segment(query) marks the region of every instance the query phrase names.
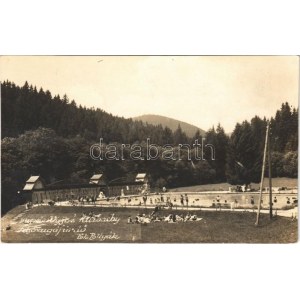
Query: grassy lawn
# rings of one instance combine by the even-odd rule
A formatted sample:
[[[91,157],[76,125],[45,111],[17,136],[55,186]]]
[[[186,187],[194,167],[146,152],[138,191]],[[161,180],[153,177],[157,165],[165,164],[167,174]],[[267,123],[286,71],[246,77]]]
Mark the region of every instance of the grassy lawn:
[[[200,185],[185,187],[180,187],[172,189],[170,189],[170,191],[177,192],[191,192],[212,191],[228,191],[231,185],[227,183],[218,183],[214,184],[208,184]],[[292,188],[297,187],[297,178],[287,178],[284,177],[280,178],[273,178],[272,181],[272,186],[275,187],[283,187]],[[260,183],[253,183],[252,182],[251,187],[257,190],[260,188]],[[264,178],[264,186],[268,186],[268,178]]]
[[[2,220],[2,242],[115,242],[164,243],[291,243],[297,241],[298,231],[298,222],[291,219],[277,216],[271,222],[266,214],[261,215],[260,225],[255,227],[256,214],[251,212],[199,211],[192,212],[203,220],[197,221],[170,223],[162,222],[155,222],[148,224],[127,224],[128,215],[134,217],[139,213],[149,214],[153,210],[142,208],[121,208],[79,207],[39,206],[25,212],[19,207],[8,213]],[[87,215],[92,210],[94,214],[101,214],[102,222],[83,222],[84,218],[83,214]],[[29,232],[23,231],[31,226],[39,226],[40,231]],[[167,216],[171,211],[169,210],[161,210],[158,215]],[[186,211],[177,210],[176,214],[186,214]],[[10,229],[6,230],[7,225],[11,225]]]
[[[144,242],[158,242],[163,241],[167,242],[190,243],[252,243],[289,243],[297,241],[297,222],[283,217],[276,217],[274,220],[270,221],[267,215],[261,215],[259,227],[255,227],[254,223],[256,217],[256,213],[203,211],[197,214],[204,219],[199,222],[195,222],[172,224],[149,224],[142,229],[142,235],[144,238]],[[153,230],[154,225],[155,229]]]

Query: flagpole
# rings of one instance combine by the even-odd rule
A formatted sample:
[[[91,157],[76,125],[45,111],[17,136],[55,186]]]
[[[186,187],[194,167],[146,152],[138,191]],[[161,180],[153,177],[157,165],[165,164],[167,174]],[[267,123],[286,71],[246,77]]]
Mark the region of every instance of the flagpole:
[[[260,195],[258,204],[258,208],[256,221],[255,226],[258,226],[259,222],[260,211],[261,207],[262,194],[263,184],[265,168],[266,158],[267,147],[269,134],[269,121],[267,124],[266,134],[264,150],[263,159],[262,171],[261,175],[260,190]]]
[[[269,181],[269,217],[271,220],[273,216],[273,212],[272,205],[273,205],[272,200],[272,182],[271,165],[271,155],[270,138],[270,131],[269,129],[268,136],[268,157]]]

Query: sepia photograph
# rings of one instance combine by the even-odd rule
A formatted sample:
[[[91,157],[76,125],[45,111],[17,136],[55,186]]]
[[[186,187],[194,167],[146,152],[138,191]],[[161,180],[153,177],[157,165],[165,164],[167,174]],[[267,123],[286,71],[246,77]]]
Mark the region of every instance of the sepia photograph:
[[[155,56],[4,56],[0,56],[1,108],[1,243],[211,243],[284,244],[298,242],[298,126],[299,56]]]

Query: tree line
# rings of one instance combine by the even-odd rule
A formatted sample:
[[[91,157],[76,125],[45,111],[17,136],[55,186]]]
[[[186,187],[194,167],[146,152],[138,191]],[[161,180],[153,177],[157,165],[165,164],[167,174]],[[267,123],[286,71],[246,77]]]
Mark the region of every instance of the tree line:
[[[22,189],[27,178],[31,175],[41,175],[47,183],[62,181],[66,183],[85,183],[95,173],[104,172],[109,180],[121,177],[133,178],[137,172],[147,172],[150,176],[151,186],[155,188],[184,186],[227,181],[232,184],[241,184],[259,181],[267,120],[256,116],[249,121],[237,123],[231,135],[226,134],[220,123],[206,132],[205,143],[215,145],[215,160],[210,159],[209,148],[204,153],[205,160],[188,160],[187,150],[183,151],[182,159],[166,161],[161,158],[152,161],[142,160],[138,161],[129,159],[129,149],[125,150],[125,160],[118,161],[102,160],[91,160],[89,151],[91,145],[99,141],[101,136],[106,143],[113,143],[120,148],[122,143],[139,144],[144,148],[146,139],[150,138],[151,142],[160,146],[168,144],[178,148],[178,144],[193,144],[197,138],[201,143],[202,137],[199,131],[190,139],[179,126],[175,132],[167,127],[157,126],[114,116],[98,108],[86,108],[76,104],[74,100],[70,101],[65,94],[62,98],[58,95],[52,96],[50,92],[31,86],[27,82],[21,87],[5,80],[1,85],[1,97],[2,137],[1,146],[2,184],[2,212],[4,213],[18,202],[17,191]],[[289,103],[284,103],[271,120],[272,172],[274,177],[278,176],[297,177],[298,143],[298,109],[290,107]]]

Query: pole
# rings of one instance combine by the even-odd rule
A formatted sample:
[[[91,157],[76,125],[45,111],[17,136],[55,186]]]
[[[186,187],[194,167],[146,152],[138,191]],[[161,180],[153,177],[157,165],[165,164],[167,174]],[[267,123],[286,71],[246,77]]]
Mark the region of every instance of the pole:
[[[272,202],[272,182],[271,165],[271,155],[270,138],[270,132],[268,132],[268,158],[269,176],[269,217],[271,220],[273,216],[272,207],[273,203]]]
[[[261,175],[260,190],[260,194],[258,206],[257,217],[256,221],[255,226],[258,226],[259,222],[260,211],[261,207],[262,194],[263,184],[265,168],[266,156],[268,140],[269,132],[269,121],[267,124],[266,134],[264,150],[263,159],[262,171]]]

